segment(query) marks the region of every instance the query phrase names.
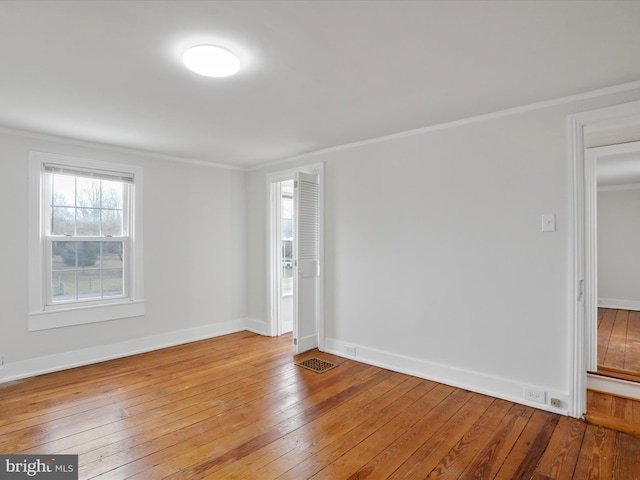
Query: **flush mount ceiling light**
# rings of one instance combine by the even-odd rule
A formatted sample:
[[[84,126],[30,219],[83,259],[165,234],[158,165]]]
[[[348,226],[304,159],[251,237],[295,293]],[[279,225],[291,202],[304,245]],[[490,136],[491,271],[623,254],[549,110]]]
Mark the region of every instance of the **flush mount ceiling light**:
[[[201,75],[212,77],[227,77],[235,74],[239,71],[240,65],[238,57],[233,53],[225,48],[214,45],[198,45],[188,49],[183,55],[183,62],[187,68]]]

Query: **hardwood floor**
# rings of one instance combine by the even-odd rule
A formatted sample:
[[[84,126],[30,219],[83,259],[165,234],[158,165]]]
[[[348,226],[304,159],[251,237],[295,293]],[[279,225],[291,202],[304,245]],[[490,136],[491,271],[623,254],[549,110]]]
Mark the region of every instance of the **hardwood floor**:
[[[290,349],[291,337],[267,338],[245,332],[0,385],[0,453],[79,454],[80,479],[274,479],[398,479],[402,478],[491,479],[640,479],[640,438],[577,420],[322,353],[310,352],[299,359],[315,355],[341,365],[320,375],[294,365]]]
[[[587,390],[587,411],[584,416],[589,422],[636,435],[640,435],[640,400],[631,399],[597,391]]]
[[[632,381],[640,381],[640,312],[634,311],[598,308],[598,373],[612,376]]]

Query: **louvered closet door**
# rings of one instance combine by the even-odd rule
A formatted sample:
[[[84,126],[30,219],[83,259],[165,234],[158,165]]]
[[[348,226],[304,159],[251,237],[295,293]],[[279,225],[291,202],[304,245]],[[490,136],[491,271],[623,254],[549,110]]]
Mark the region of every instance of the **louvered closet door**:
[[[296,176],[295,191],[296,198],[295,205],[295,223],[296,229],[294,254],[297,261],[294,278],[294,297],[296,318],[294,320],[294,352],[299,353],[318,347],[319,287],[320,289],[320,189],[318,176],[298,172]]]

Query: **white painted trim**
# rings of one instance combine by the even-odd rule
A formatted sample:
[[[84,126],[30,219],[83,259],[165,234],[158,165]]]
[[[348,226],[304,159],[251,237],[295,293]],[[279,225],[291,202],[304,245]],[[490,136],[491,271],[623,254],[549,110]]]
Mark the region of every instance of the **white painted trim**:
[[[120,153],[154,158],[176,162],[208,167],[218,168],[228,170],[245,171],[247,167],[241,167],[198,159],[192,159],[164,154],[155,152],[103,143],[75,139],[67,137],[47,134],[25,130],[9,128],[0,126],[0,134],[4,134],[41,140],[89,148],[93,148]]]
[[[282,159],[262,163],[254,166],[246,167],[247,172],[278,165],[338,151],[346,150],[363,146],[412,136],[426,133],[455,128],[480,122],[529,112],[579,101],[633,90],[640,89],[640,81],[637,81],[583,93],[506,109],[453,121],[410,130],[365,140],[325,148]]]
[[[597,304],[598,281],[597,268],[597,165],[598,156],[595,151],[586,149],[584,159],[584,244],[585,266],[583,274],[584,282],[584,313],[586,352],[586,371],[597,371],[597,323],[598,319]]]
[[[319,348],[319,334],[310,335],[305,337],[298,338],[298,351],[303,352],[310,350],[314,348]],[[322,351],[324,350],[319,349]]]
[[[606,186],[598,186],[597,190],[598,192],[619,191],[636,190],[640,189],[640,183],[633,184],[610,185]]]
[[[587,387],[588,389],[597,391],[640,400],[640,383],[633,382],[594,374],[587,374]]]
[[[0,383],[11,381],[43,374],[128,356],[182,344],[206,339],[246,330],[246,319],[238,319],[220,323],[163,333],[141,338],[132,339],[112,344],[103,345],[13,362],[6,363],[0,367]]]
[[[598,307],[605,308],[627,310],[636,311],[640,311],[640,300],[628,300],[620,299],[602,298],[598,298]]]
[[[37,311],[28,314],[28,331],[34,331],[43,330],[119,319],[138,317],[145,315],[145,305],[144,301],[124,301],[124,302],[87,306],[78,306],[74,308],[63,309],[48,311]]]
[[[569,413],[567,408],[569,397],[567,393],[556,392],[543,385],[530,385],[476,371],[468,370],[397,354],[351,343],[347,343],[331,338],[325,338],[326,351],[333,354],[368,364],[445,384],[525,405],[564,415]],[[547,403],[543,404],[527,401],[524,394],[525,388],[545,391]],[[561,408],[555,408],[548,404],[550,398],[557,398],[561,400]],[[356,348],[357,356],[350,356],[345,353],[347,346]]]
[[[584,239],[584,144],[583,127],[577,118],[570,116],[567,120],[567,148],[570,174],[568,190],[570,192],[568,211],[573,221],[569,249],[574,254],[571,259],[568,290],[569,294],[569,310],[570,314],[569,333],[570,393],[569,400],[569,415],[580,419],[586,410],[586,374],[587,370],[586,343],[584,320],[584,258],[585,254]]]
[[[267,199],[266,203],[267,213],[267,250],[266,254],[268,279],[267,280],[267,310],[268,328],[271,336],[277,336],[279,332],[278,318],[281,311],[281,289],[279,255],[273,255],[273,252],[279,251],[279,241],[280,235],[278,229],[274,227],[278,222],[280,215],[279,211],[280,203],[280,189],[278,185],[280,182],[294,179],[295,172],[277,172],[266,177],[266,187]]]
[[[278,320],[282,314],[282,289],[281,264],[281,229],[275,226],[281,225],[281,211],[282,193],[281,182],[294,180],[295,175],[292,172],[290,175],[270,176],[267,180],[267,191],[269,198],[267,205],[268,210],[267,215],[268,223],[267,227],[268,233],[268,245],[267,257],[268,263],[267,272],[269,272],[269,296],[266,303],[269,307],[269,324],[271,336],[280,336],[284,330],[283,325]]]
[[[567,117],[567,149],[570,175],[569,196],[569,212],[573,219],[572,235],[569,248],[573,253],[570,266],[569,302],[570,322],[569,327],[570,343],[569,347],[571,391],[569,397],[569,414],[579,419],[586,410],[587,368],[588,359],[593,359],[596,354],[590,351],[593,347],[593,326],[585,326],[585,306],[591,302],[595,304],[595,300],[585,300],[584,296],[597,294],[586,288],[585,280],[589,275],[593,279],[592,263],[585,251],[585,154],[584,131],[586,126],[608,121],[631,117],[640,113],[640,100],[572,115]],[[582,296],[583,284],[585,289]],[[588,328],[590,333],[585,333]]]
[[[599,156],[603,157],[637,153],[640,149],[640,141],[631,142],[588,148],[587,150],[595,153]],[[631,102],[638,108],[640,101],[636,102]],[[629,104],[627,104],[609,108],[623,107]]]
[[[268,324],[265,320],[261,320],[252,318],[248,318],[246,321],[246,330],[250,331],[257,334],[265,336],[274,336],[271,332]]]

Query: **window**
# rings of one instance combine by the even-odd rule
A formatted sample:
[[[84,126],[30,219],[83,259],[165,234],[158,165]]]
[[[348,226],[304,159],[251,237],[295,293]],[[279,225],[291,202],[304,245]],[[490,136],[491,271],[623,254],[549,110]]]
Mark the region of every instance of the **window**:
[[[142,315],[144,311],[142,300],[141,241],[140,212],[142,185],[142,170],[138,167],[32,152],[30,159],[30,304],[29,329],[35,330]]]

